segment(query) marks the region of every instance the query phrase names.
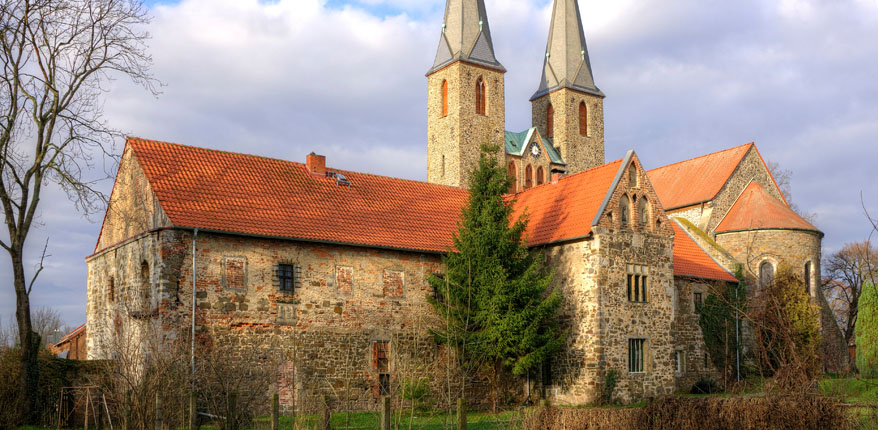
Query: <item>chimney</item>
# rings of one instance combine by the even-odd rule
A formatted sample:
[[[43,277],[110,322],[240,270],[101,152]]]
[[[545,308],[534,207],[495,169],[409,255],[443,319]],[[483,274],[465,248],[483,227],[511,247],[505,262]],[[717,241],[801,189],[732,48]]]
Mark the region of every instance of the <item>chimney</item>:
[[[308,169],[311,174],[324,175],[326,174],[326,160],[325,156],[319,155],[313,152],[306,156],[306,165]]]
[[[563,178],[565,176],[563,172],[553,171],[551,174],[551,181],[553,184],[558,183],[559,179]]]

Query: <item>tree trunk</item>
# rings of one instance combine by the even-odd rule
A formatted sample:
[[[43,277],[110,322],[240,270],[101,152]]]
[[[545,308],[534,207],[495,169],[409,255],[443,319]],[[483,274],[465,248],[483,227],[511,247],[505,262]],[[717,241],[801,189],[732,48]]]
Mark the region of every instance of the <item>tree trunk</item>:
[[[32,326],[29,299],[23,266],[22,251],[20,244],[11,251],[14,280],[14,287],[16,294],[16,316],[19,332],[19,339],[21,347],[21,356],[20,363],[22,375],[20,389],[21,395],[25,402],[24,416],[27,423],[35,425],[39,424],[39,395],[38,391],[39,375],[38,356],[40,341],[40,336],[32,330]]]

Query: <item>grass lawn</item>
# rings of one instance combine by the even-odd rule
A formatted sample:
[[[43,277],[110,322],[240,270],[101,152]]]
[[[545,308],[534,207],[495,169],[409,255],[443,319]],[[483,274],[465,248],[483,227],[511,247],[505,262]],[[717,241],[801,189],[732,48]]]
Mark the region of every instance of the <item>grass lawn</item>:
[[[836,397],[847,403],[862,404],[878,404],[878,379],[858,379],[833,378],[821,380],[819,384],[822,393],[826,395]]]
[[[401,416],[394,414],[392,418],[393,423],[399,422],[399,429],[438,430],[452,428],[451,424],[456,417],[440,411],[433,415],[416,415],[412,418],[408,413]],[[502,412],[496,415],[488,413],[480,413],[472,412],[467,414],[468,429],[477,430],[491,430],[508,429],[510,421],[517,421],[521,415],[517,412]],[[349,429],[378,429],[380,422],[380,414],[376,412],[351,412],[349,416]],[[331,425],[333,429],[345,429],[348,415],[344,413],[334,413],[331,418]],[[299,417],[299,428],[318,428],[319,417],[315,415]],[[269,428],[270,422],[270,417],[260,417],[255,420],[254,428],[259,429]],[[280,417],[280,430],[290,429],[291,417]],[[203,430],[210,430],[205,426]]]

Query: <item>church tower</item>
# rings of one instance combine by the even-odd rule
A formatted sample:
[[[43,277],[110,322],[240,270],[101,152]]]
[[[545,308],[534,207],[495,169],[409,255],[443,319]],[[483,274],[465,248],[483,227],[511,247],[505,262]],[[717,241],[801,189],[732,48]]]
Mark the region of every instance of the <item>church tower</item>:
[[[466,188],[469,173],[478,163],[481,144],[492,144],[498,147],[497,155],[503,163],[504,158],[505,102],[504,74],[506,70],[495,57],[493,45],[484,0],[447,0],[444,21],[434,64],[427,74],[428,86],[428,182]]]
[[[595,84],[589,58],[577,0],[555,0],[552,14],[542,76],[539,88],[531,98],[533,125],[560,150],[561,156],[567,164],[569,174],[605,164],[603,110],[603,94]]]

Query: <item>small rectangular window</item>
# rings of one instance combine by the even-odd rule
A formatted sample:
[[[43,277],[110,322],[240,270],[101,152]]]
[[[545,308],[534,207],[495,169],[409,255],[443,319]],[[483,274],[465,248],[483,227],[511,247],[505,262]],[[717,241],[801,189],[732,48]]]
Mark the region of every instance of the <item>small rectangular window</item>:
[[[277,275],[279,283],[279,291],[287,293],[293,293],[295,288],[295,266],[290,264],[278,264]]]
[[[379,374],[379,395],[386,396],[390,395],[390,374]]]
[[[648,300],[647,286],[649,269],[645,266],[631,265],[627,265],[628,270],[627,279],[627,292],[628,300],[632,302],[647,302]]]
[[[644,373],[644,351],[645,339],[629,339],[629,373]]]
[[[390,389],[389,358],[389,342],[385,341],[378,341],[373,342],[372,349],[373,367],[378,374],[377,384],[374,389],[374,393],[380,396],[389,395]]]
[[[703,304],[703,296],[701,292],[696,292],[693,294],[694,300],[694,307],[696,312],[699,311]]]
[[[683,373],[685,369],[684,358],[684,351],[677,350],[674,357],[675,359],[675,372],[679,374]]]

